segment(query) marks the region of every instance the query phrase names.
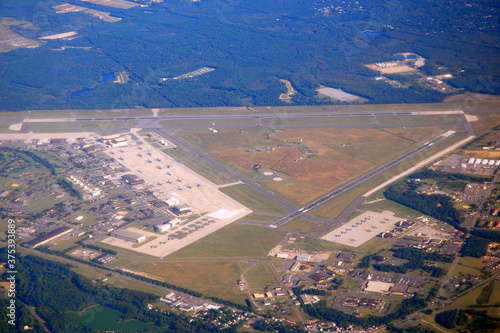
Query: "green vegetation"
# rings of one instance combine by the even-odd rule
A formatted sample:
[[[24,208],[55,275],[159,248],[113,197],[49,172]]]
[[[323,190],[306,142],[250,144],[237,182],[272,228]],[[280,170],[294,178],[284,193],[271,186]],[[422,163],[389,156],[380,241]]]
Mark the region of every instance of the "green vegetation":
[[[319,302],[317,306],[309,305],[304,305],[305,312],[313,317],[335,322],[339,327],[346,327],[350,325],[358,325],[362,327],[378,326],[390,323],[395,320],[402,318],[409,314],[425,307],[426,305],[424,300],[416,296],[408,299],[404,299],[399,307],[393,312],[385,316],[367,316],[363,318],[359,318],[357,317],[332,308],[325,307],[324,302]]]
[[[264,288],[268,286],[274,286],[279,285],[279,280],[278,282],[270,265],[267,261],[262,261],[250,269],[246,274],[245,272],[245,277],[247,281],[250,288]]]
[[[284,232],[263,227],[233,223],[172,254],[167,257],[169,259],[186,259],[191,258],[195,259],[206,258],[231,258],[266,257],[268,253],[279,241],[284,236]]]
[[[200,159],[201,160],[192,160],[182,163],[186,166],[207,179],[216,184],[220,185],[230,183],[238,181],[237,180],[220,169],[212,164]]]
[[[16,277],[16,298],[29,306],[36,307],[37,314],[44,319],[49,330],[55,332],[91,332],[90,328],[86,327],[87,322],[81,318],[74,318],[69,311],[77,311],[97,305],[103,305],[118,311],[114,313],[119,316],[121,320],[128,320],[132,319],[153,325],[159,328],[166,327],[178,327],[173,331],[186,332],[199,332],[200,328],[191,325],[182,317],[172,314],[168,316],[147,310],[147,304],[156,300],[157,296],[141,292],[115,288],[108,285],[95,285],[88,279],[74,273],[65,265],[32,256],[18,256],[16,266],[18,273]],[[4,262],[6,257],[5,247],[1,254]],[[7,277],[6,272],[3,278]]]
[[[455,310],[444,311],[439,313],[435,316],[435,321],[443,327],[451,329],[456,327],[457,326],[461,326],[465,324],[467,320],[467,317],[464,310],[459,310],[455,309]]]
[[[457,228],[462,228],[458,225],[463,221],[463,219],[455,208],[454,208],[452,200],[448,196],[440,194],[434,194],[428,195],[414,193],[417,187],[415,183],[400,182],[389,187],[384,193],[385,197],[390,200],[392,200],[416,210],[448,223]]]
[[[59,179],[57,183],[66,191],[72,196],[77,198],[78,199],[82,199],[82,197],[80,193],[78,192],[68,180],[62,178],[60,179]]]
[[[476,304],[480,305],[484,304],[488,304],[490,301],[491,296],[495,286],[495,281],[491,281],[488,285],[483,288],[480,294],[476,300]]]
[[[257,0],[242,7],[231,4],[196,3],[180,1],[162,2],[146,13],[136,7],[126,11],[108,7],[112,15],[122,17],[123,21],[112,24],[83,15],[53,14],[41,29],[29,28],[19,30],[34,40],[52,31],[75,30],[86,39],[47,41],[48,45],[33,49],[19,49],[1,55],[0,70],[4,75],[0,87],[0,104],[5,110],[42,109],[71,109],[155,107],[184,107],[285,105],[278,97],[286,90],[280,79],[289,80],[296,91],[292,98],[293,105],[305,105],[331,103],[317,96],[316,88],[321,85],[341,88],[345,91],[360,95],[374,103],[407,103],[441,101],[444,95],[397,74],[388,76],[405,82],[406,89],[395,88],[386,83],[372,81],[380,73],[367,69],[363,64],[397,60],[393,54],[406,50],[415,52],[427,58],[423,71],[425,75],[455,73],[449,84],[475,92],[499,93],[499,88],[483,80],[491,74],[491,82],[498,82],[498,63],[490,54],[496,45],[495,34],[494,4],[487,1],[478,2],[469,8],[465,0],[449,4],[432,4],[412,0],[403,6],[391,4],[385,10],[391,10],[390,28],[385,25],[387,18],[376,17],[381,4],[374,0],[363,1],[363,6],[345,5],[342,12],[331,10],[322,13],[322,6],[329,7],[330,2],[312,3],[294,0],[281,7],[262,0]],[[36,4],[35,0],[24,0],[3,6],[3,16],[20,19],[33,16],[31,10]],[[173,78],[205,66],[211,66],[215,71],[196,77],[162,82],[161,78]],[[128,79],[119,84],[103,80],[105,74],[128,73]],[[51,51],[63,46],[89,47],[87,50],[69,49],[57,52]],[[134,45],[133,49],[123,48],[124,41]],[[146,56],[137,50],[151,50]],[[162,34],[170,28],[175,34]],[[233,40],[238,40],[240,47],[234,47]],[[450,17],[445,17],[448,12],[458,13]],[[281,17],[294,17],[290,19],[275,20]],[[427,33],[414,34],[414,30]]]
[[[490,243],[490,241],[479,237],[473,236],[467,238],[460,252],[463,257],[469,256],[479,258],[486,255],[488,246]]]
[[[231,197],[242,204],[254,211],[261,212],[277,214],[286,214],[287,212],[285,209],[279,206],[250,187],[246,185],[242,184],[243,185],[237,185],[221,188],[220,191]]]

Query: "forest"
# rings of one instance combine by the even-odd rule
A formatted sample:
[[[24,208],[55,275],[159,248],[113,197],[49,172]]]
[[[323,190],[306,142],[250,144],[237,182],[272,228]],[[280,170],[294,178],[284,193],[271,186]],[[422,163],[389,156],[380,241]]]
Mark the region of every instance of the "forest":
[[[413,183],[409,184],[404,182],[400,182],[391,186],[384,192],[384,196],[388,199],[396,202],[416,210],[420,212],[433,217],[447,223],[460,230],[463,228],[459,225],[463,220],[458,211],[453,206],[453,202],[451,198],[442,194],[433,194],[429,195],[425,194],[419,194],[415,192],[417,186]]]
[[[499,58],[494,56],[499,45],[495,19],[500,9],[488,0],[440,2],[410,0],[402,1],[349,0],[342,3],[342,13],[330,8],[339,6],[336,0],[324,0],[313,2],[294,0],[279,2],[259,0],[248,2],[233,0],[195,2],[178,0],[154,3],[148,8],[137,7],[125,10],[84,3],[89,8],[107,11],[123,20],[114,24],[81,13],[56,14],[53,9],[34,0],[10,1],[2,5],[2,16],[31,21],[34,27],[11,25],[11,29],[26,37],[36,39],[48,34],[76,30],[78,37],[70,40],[49,40],[36,49],[18,49],[0,55],[0,91],[0,108],[4,110],[45,109],[101,109],[144,107],[188,107],[211,106],[283,105],[278,96],[287,90],[279,79],[289,80],[297,91],[292,100],[292,105],[333,103],[318,96],[315,90],[321,85],[340,89],[368,99],[370,103],[408,103],[441,101],[446,95],[415,83],[406,88],[395,88],[372,79],[380,74],[363,66],[368,63],[396,60],[395,53],[414,52],[428,59],[422,71],[427,75],[451,73],[454,77],[449,83],[456,87],[479,93],[499,94],[500,90]],[[216,68],[214,72],[188,79],[162,81],[206,66]],[[103,74],[126,72],[131,80],[122,84],[103,80]],[[65,1],[55,0],[54,5]]]
[[[120,311],[122,320],[134,319],[145,323],[149,323],[169,332],[216,332],[216,328],[204,323],[190,323],[187,318],[173,313],[163,314],[159,312],[148,310],[147,304],[155,302],[158,298],[154,295],[142,292],[118,288],[108,285],[94,282],[71,271],[66,265],[29,255],[24,257],[18,256],[16,266],[18,273],[16,277],[17,285],[17,299],[25,305],[35,307],[38,315],[46,321],[46,325],[51,332],[93,332],[80,317],[70,314],[97,305],[101,305]],[[39,328],[30,316],[26,316],[26,319],[19,320],[19,324],[25,324]],[[6,261],[6,247],[0,250],[1,261]],[[22,307],[18,307],[19,315],[27,310]],[[2,305],[5,300],[0,300]]]

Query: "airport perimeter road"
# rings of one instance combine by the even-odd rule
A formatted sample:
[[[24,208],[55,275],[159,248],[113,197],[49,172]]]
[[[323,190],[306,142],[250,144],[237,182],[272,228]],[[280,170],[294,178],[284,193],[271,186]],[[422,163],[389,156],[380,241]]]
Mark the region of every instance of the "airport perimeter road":
[[[328,194],[308,205],[284,217],[275,223],[269,226],[271,228],[277,228],[282,225],[295,218],[304,214],[310,210],[339,195],[351,189],[365,181],[385,171],[395,165],[405,160],[445,138],[447,136],[441,135],[427,142],[412,150],[389,162],[382,166],[375,169]]]

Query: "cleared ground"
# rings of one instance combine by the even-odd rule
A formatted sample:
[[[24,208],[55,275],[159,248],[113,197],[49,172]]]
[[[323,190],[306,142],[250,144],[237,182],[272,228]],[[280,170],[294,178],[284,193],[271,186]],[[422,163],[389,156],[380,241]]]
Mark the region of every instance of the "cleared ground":
[[[389,231],[393,229],[398,221],[402,219],[395,217],[393,212],[385,211],[381,213],[369,211],[353,219],[322,237],[321,239],[353,247],[357,247],[368,241],[383,232]]]

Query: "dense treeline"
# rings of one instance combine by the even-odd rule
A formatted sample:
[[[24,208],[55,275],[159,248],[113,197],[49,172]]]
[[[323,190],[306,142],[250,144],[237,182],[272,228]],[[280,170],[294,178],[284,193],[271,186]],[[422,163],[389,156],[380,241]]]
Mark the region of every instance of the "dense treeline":
[[[12,321],[12,319],[6,315],[10,313],[10,309],[7,308],[10,304],[10,299],[4,298],[0,298],[0,307],[3,312],[3,317],[0,321],[0,332],[9,333],[19,332],[23,331],[25,326],[32,328],[29,332],[38,333],[46,332],[43,326],[36,319],[25,305],[18,301],[16,302],[15,307],[15,320]],[[13,324],[13,325],[9,323],[10,320]]]
[[[455,326],[460,326],[464,325],[467,321],[467,315],[466,315],[464,310],[459,310],[455,309],[455,310],[444,311],[437,314],[436,313],[435,319],[436,323],[437,323],[446,328],[451,329],[457,327]]]
[[[500,242],[500,231],[487,230],[483,230],[477,229],[471,231],[470,234],[483,238],[487,239],[494,242]]]
[[[65,190],[72,196],[78,198],[76,199],[81,199],[82,197],[80,193],[76,190],[70,182],[65,179],[61,178],[62,179],[59,179],[57,183],[61,188]]]
[[[466,325],[465,329],[469,332],[473,333],[478,332],[484,333],[497,331],[500,327],[500,321],[499,319],[488,316],[486,311],[476,311],[471,309],[463,310],[455,309],[438,313],[435,317],[435,321],[442,326],[449,329],[452,329],[458,326]]]
[[[478,258],[486,255],[488,246],[490,243],[490,241],[480,237],[472,236],[466,239],[465,243],[464,243],[460,252],[463,257],[468,256],[474,257]]]
[[[84,325],[82,321],[71,316],[71,312],[79,311],[98,304],[112,308],[122,313],[122,319],[134,319],[161,327],[165,327],[174,332],[214,332],[215,328],[205,328],[190,324],[186,318],[173,314],[164,314],[148,310],[147,304],[157,300],[157,296],[142,292],[118,288],[102,284],[94,284],[88,279],[73,272],[65,265],[29,255],[25,257],[18,256],[16,266],[18,273],[16,277],[17,287],[17,298],[25,304],[36,308],[37,313],[46,321],[47,326],[51,332],[92,332],[92,330]],[[5,248],[0,251],[1,257],[5,257]]]
[[[453,206],[453,202],[448,196],[440,194],[433,194],[429,195],[415,193],[416,188],[414,184],[407,184],[399,183],[389,187],[384,193],[385,197],[396,202],[443,221],[450,224],[456,228],[461,230],[460,224],[463,220],[458,211]]]
[[[304,305],[304,311],[311,316],[322,319],[335,322],[340,327],[346,327],[350,325],[357,325],[366,328],[372,326],[379,326],[388,324],[397,319],[402,318],[425,307],[426,305],[425,301],[421,298],[417,296],[413,296],[412,298],[404,299],[401,304],[397,309],[397,310],[383,317],[373,316],[370,315],[362,318],[351,315],[335,309],[326,307],[324,302],[319,302],[317,306],[309,305]]]
[[[491,181],[493,177],[491,176],[478,176],[462,174],[454,173],[448,173],[440,171],[434,170],[427,169],[420,171],[416,172],[408,176],[408,178],[413,179],[426,179],[430,178],[435,179],[439,179],[443,178],[451,181],[460,180],[471,182],[483,183],[487,181]]]

